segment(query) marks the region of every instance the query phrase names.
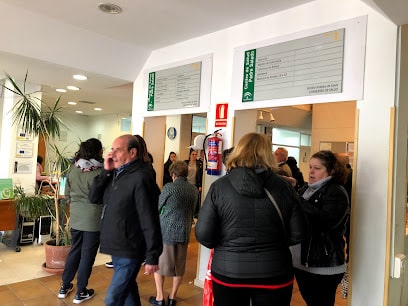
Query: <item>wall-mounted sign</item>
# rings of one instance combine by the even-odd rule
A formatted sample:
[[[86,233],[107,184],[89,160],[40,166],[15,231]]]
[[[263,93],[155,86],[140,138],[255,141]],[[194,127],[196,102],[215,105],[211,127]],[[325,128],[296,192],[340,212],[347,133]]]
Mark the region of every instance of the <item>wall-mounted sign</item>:
[[[31,142],[27,142],[17,141],[16,144],[16,157],[29,158],[33,157],[33,143]]]
[[[33,140],[33,136],[30,134],[24,131],[22,130],[24,129],[19,129],[17,133],[17,140]]]
[[[216,110],[215,127],[225,127],[227,126],[228,114],[228,103],[220,103],[216,104]]]
[[[165,110],[200,106],[200,95],[201,71],[202,63],[200,62],[193,63],[149,73],[148,88],[148,99],[147,110],[150,111]]]
[[[342,91],[343,67],[344,39],[345,28],[337,30],[255,49],[245,51],[244,58],[244,64],[242,102],[259,101],[303,96],[338,93]]]

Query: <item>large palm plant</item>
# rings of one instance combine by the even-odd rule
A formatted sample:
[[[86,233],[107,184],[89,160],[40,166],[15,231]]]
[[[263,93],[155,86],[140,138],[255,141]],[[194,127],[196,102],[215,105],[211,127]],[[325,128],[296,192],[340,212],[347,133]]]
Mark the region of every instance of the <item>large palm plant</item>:
[[[27,72],[22,86],[19,86],[10,75],[6,74],[6,78],[12,86],[1,85],[6,89],[14,93],[18,98],[15,102],[12,108],[12,124],[20,128],[26,134],[37,136],[42,135],[46,145],[46,158],[49,169],[49,173],[53,174],[53,181],[48,181],[49,185],[52,190],[53,207],[49,205],[49,198],[36,194],[31,197],[27,196],[22,189],[16,188],[16,206],[26,205],[22,209],[28,210],[32,217],[37,217],[38,210],[33,209],[35,203],[41,203],[43,201],[48,212],[52,217],[55,223],[56,233],[56,245],[65,245],[69,243],[69,237],[68,224],[69,219],[64,210],[60,211],[64,206],[61,205],[59,184],[61,176],[66,172],[70,165],[69,159],[63,156],[63,152],[57,147],[55,141],[60,135],[62,127],[67,128],[60,117],[62,108],[59,104],[60,98],[57,99],[52,107],[44,103],[38,96],[38,91],[29,93],[26,92],[27,76]],[[26,204],[31,201],[31,205]]]

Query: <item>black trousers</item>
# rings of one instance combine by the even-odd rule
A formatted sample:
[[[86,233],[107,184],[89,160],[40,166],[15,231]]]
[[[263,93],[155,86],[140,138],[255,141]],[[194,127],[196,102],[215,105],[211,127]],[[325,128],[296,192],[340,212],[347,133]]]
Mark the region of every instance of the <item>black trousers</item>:
[[[90,232],[71,229],[72,244],[71,249],[67,257],[65,267],[62,276],[62,281],[64,286],[67,287],[70,282],[74,279],[76,272],[78,272],[77,279],[77,293],[82,292],[88,284],[88,280],[91,274],[92,269],[99,246],[100,239],[99,241],[100,232]]]
[[[214,306],[285,306],[290,306],[290,303],[292,295],[293,285],[288,286],[278,289],[243,288],[233,288],[217,284],[213,280]]]
[[[295,275],[299,288],[302,297],[308,306],[334,306],[336,294],[336,290],[344,274],[344,273],[332,275],[322,275],[310,273],[299,269],[295,269]]]

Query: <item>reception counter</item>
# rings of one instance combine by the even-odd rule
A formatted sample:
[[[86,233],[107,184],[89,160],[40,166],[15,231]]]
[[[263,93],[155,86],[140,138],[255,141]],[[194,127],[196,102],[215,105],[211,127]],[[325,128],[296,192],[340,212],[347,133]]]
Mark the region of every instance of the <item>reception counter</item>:
[[[0,230],[15,230],[16,226],[16,213],[13,200],[0,200]]]

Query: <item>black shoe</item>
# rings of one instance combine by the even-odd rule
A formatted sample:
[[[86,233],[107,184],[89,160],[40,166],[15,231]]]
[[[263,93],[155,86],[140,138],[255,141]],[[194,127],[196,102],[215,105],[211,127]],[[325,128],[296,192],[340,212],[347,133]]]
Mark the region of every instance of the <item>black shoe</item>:
[[[177,300],[173,299],[168,298],[168,306],[176,306],[176,301]]]
[[[114,266],[112,260],[111,262],[107,262],[106,261],[105,266],[109,268],[113,268]]]
[[[85,291],[75,295],[75,299],[74,297],[73,302],[75,304],[79,304],[94,297],[94,290],[92,289],[85,289]]]
[[[155,306],[167,306],[165,305],[165,301],[164,299],[159,301],[156,300],[156,297],[152,296],[149,299],[149,301],[150,305]]]
[[[66,298],[67,294],[73,290],[73,285],[71,282],[68,287],[64,287],[64,285],[62,284],[58,294],[58,298]]]

